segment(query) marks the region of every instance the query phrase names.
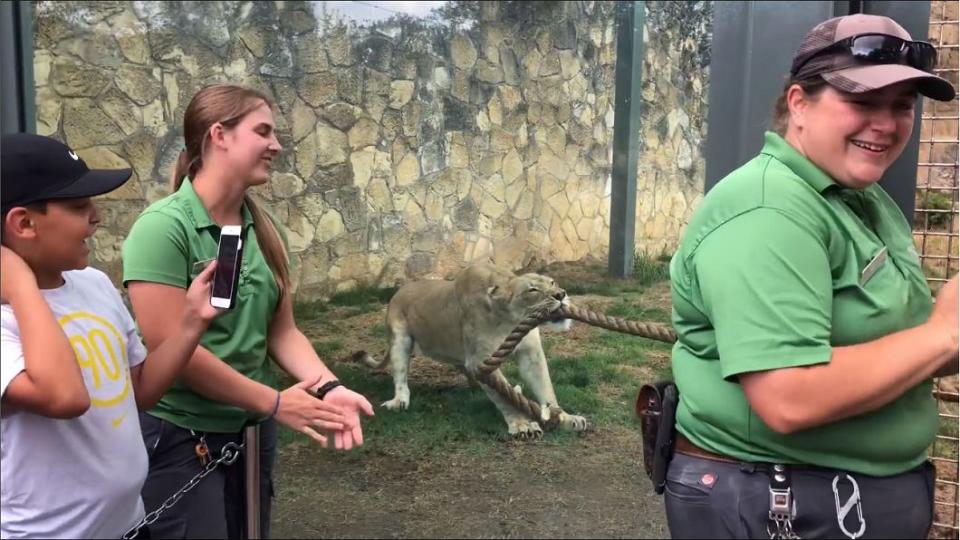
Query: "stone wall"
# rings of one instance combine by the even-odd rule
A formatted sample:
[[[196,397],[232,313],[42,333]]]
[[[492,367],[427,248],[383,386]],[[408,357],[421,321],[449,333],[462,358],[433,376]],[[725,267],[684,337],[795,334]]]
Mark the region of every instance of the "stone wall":
[[[703,2],[648,1],[644,33],[645,49],[641,95],[642,99],[639,144],[636,225],[636,249],[651,255],[672,254],[678,244],[690,215],[703,196],[705,177],[704,147],[707,139],[708,97],[708,81],[712,32],[712,3]]]
[[[475,259],[490,257],[513,270],[530,263],[606,257],[609,230],[610,172],[615,64],[615,2],[450,2],[430,18],[397,17],[361,27],[331,18],[322,2],[79,2],[35,3],[35,66],[38,132],[67,141],[92,167],[133,167],[134,179],[102,201],[103,223],[95,238],[94,263],[120,282],[120,244],[136,216],[149,203],[169,193],[168,177],[181,144],[182,114],[192,95],[206,83],[233,82],[256,87],[276,100],[278,135],[286,151],[275,162],[273,180],[257,193],[286,226],[294,259],[294,285],[308,298],[362,283],[390,284],[425,276],[442,276]],[[639,251],[670,252],[702,191],[704,169],[700,151],[705,134],[710,3],[647,2],[646,54],[642,80],[644,104],[638,184],[637,241]]]

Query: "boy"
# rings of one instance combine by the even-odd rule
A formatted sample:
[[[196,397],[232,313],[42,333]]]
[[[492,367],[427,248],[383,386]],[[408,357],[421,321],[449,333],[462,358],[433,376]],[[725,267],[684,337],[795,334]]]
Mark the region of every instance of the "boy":
[[[0,536],[7,538],[118,538],[145,516],[140,492],[147,473],[147,454],[139,427],[138,411],[152,407],[187,363],[208,323],[220,313],[208,303],[214,263],[207,267],[190,286],[180,330],[148,356],[138,336],[135,325],[116,289],[105,274],[88,266],[89,252],[86,242],[93,234],[100,219],[91,197],[115,190],[130,178],[131,170],[91,170],[69,147],[53,139],[29,134],[10,134],[0,140],[2,216],[0,262],[0,352],[0,491]]]

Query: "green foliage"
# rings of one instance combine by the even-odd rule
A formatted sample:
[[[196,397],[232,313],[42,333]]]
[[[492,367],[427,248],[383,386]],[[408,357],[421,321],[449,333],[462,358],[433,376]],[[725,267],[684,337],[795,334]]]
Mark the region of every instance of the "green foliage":
[[[664,252],[658,256],[654,257],[645,250],[635,254],[634,265],[634,277],[638,283],[645,286],[657,282],[669,279],[669,268],[670,256]]]
[[[330,305],[343,306],[358,306],[371,303],[387,304],[397,290],[397,287],[383,288],[379,288],[375,286],[366,284],[361,284],[354,288],[334,294],[329,301]]]
[[[926,191],[919,199],[919,205],[918,210],[926,215],[926,222],[928,227],[932,229],[942,229],[950,225],[951,217],[960,205],[957,205],[950,194],[933,191]],[[919,219],[924,219],[922,215]]]
[[[302,321],[316,319],[320,318],[330,310],[329,305],[323,301],[317,301],[303,302],[295,301],[293,308],[294,316],[296,321]]]

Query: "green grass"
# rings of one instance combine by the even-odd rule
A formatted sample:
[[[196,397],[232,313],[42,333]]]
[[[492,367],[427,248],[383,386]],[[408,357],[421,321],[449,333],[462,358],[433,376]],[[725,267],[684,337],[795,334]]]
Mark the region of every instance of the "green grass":
[[[653,256],[645,251],[635,253],[634,266],[634,276],[638,283],[645,286],[660,281],[669,279],[669,264],[671,256],[663,252],[658,256]]]
[[[638,305],[628,299],[620,299],[606,310],[605,315],[642,322],[670,323],[670,313],[664,309],[658,307],[646,308]]]
[[[332,310],[336,309],[336,317],[341,318],[347,318],[379,310],[392,298],[396,291],[396,287],[383,288],[362,284],[349,290],[336,293],[327,300],[321,300],[305,302],[294,302],[294,316],[297,321],[304,321],[323,322],[329,315]]]
[[[343,306],[359,306],[367,304],[386,304],[398,289],[396,287],[384,288],[379,288],[371,285],[361,284],[354,288],[334,294],[329,300],[330,305]]]
[[[627,293],[643,291],[643,287],[633,279],[620,279],[609,277],[604,277],[593,283],[578,283],[564,284],[563,286],[567,293],[573,295],[594,295],[614,297],[620,296]]]
[[[311,341],[313,347],[321,358],[329,358],[334,353],[344,350],[344,343],[338,340],[335,339],[331,340],[315,340]]]
[[[313,301],[311,302],[295,302],[293,308],[295,320],[302,321],[317,319],[322,319],[324,314],[330,310],[329,305],[323,301]]]

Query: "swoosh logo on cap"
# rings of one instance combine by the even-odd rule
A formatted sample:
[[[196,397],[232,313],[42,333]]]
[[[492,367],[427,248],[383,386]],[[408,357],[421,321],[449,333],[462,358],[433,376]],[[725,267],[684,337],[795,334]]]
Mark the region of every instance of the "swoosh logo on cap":
[[[73,151],[69,151],[68,154],[73,160],[79,160],[79,157]]]

